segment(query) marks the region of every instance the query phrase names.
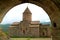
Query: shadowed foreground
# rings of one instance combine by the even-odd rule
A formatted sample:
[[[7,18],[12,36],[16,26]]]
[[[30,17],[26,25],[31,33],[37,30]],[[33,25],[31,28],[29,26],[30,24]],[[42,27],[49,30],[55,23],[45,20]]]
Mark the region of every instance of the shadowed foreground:
[[[12,38],[9,40],[52,40],[52,38]]]

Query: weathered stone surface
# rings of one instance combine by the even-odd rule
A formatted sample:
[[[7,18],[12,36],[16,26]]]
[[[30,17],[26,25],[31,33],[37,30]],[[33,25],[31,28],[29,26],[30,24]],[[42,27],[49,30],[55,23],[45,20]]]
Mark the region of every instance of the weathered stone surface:
[[[46,11],[49,16],[51,20],[52,23],[53,21],[56,22],[58,28],[60,28],[60,0],[36,0],[38,1],[34,0],[29,0],[30,3],[33,3],[41,7]],[[1,22],[3,18],[8,11],[9,10],[16,5],[20,4],[22,1],[23,0],[0,0],[0,22]],[[59,30],[53,30],[53,32],[55,32],[59,33],[60,32],[56,32]],[[54,33],[52,33],[56,35],[55,36],[59,35]],[[55,40],[55,39],[54,38],[54,40]]]

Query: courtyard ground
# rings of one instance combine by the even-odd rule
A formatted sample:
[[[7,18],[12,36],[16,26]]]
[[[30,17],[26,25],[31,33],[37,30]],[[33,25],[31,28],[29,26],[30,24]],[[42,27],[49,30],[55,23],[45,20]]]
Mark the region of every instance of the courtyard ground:
[[[12,38],[9,40],[52,40],[52,38]]]

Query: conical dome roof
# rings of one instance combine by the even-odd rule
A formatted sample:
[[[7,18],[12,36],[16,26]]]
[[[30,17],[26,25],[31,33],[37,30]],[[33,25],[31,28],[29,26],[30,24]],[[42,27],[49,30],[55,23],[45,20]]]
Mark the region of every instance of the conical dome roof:
[[[30,15],[31,12],[28,7],[27,7],[25,11],[23,12],[25,13],[29,13]]]

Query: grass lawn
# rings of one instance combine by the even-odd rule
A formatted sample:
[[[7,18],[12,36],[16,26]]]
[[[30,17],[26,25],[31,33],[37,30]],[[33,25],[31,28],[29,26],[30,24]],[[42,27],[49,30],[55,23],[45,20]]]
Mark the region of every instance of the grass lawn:
[[[12,38],[9,40],[52,40],[52,38]]]

